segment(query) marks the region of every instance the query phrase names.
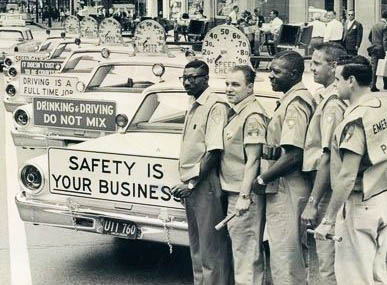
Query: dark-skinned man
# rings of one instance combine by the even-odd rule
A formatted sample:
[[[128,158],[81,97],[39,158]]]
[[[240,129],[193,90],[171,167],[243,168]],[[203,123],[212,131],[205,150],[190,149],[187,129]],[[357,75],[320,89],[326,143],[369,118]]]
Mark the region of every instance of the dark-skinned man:
[[[225,216],[225,200],[220,187],[218,172],[220,155],[223,149],[223,129],[227,121],[228,104],[210,91],[208,84],[209,76],[209,69],[207,64],[200,60],[195,60],[186,65],[181,79],[188,95],[192,96],[192,104],[189,109],[186,116],[181,145],[179,165],[180,178],[183,183],[172,188],[171,192],[174,196],[185,200],[189,239],[195,285],[232,284],[232,260],[229,240],[226,228],[216,232],[215,227]]]
[[[326,211],[332,192],[330,186],[330,153],[331,143],[334,131],[338,124],[342,121],[347,104],[338,97],[335,85],[335,74],[336,62],[347,55],[343,47],[336,43],[324,43],[316,46],[312,56],[311,67],[315,82],[323,85],[323,88],[314,97],[318,104],[309,125],[306,137],[305,143],[303,165],[303,171],[309,172],[313,187],[306,206],[301,217],[306,227],[316,227],[320,222]],[[326,241],[316,241],[316,247],[319,263],[320,283],[328,285],[336,283],[334,271],[334,241],[328,240]]]
[[[258,191],[264,191],[266,185],[266,218],[267,230],[270,248],[270,262],[273,280],[273,284],[306,284],[306,270],[303,255],[303,248],[301,240],[302,231],[300,223],[301,212],[305,205],[310,192],[310,185],[302,170],[303,152],[306,132],[315,107],[313,97],[301,82],[304,69],[304,58],[295,51],[284,51],[275,55],[271,65],[271,72],[269,77],[274,91],[280,91],[284,93],[283,97],[279,100],[278,105],[268,126],[266,144],[263,149],[263,158],[267,160],[269,165],[268,169],[258,176],[254,187]]]
[[[387,248],[387,181],[386,177],[387,169],[387,130],[386,125],[387,101],[382,94],[374,95],[370,93],[369,86],[372,79],[372,68],[368,60],[360,55],[346,61],[338,62],[336,69],[336,84],[339,96],[344,100],[349,100],[349,105],[345,113],[343,121],[337,127],[332,141],[331,156],[331,182],[333,193],[326,214],[321,223],[316,229],[315,238],[325,240],[328,233],[332,231],[335,223],[335,235],[341,237],[343,241],[335,243],[335,272],[338,285],[347,284],[367,285],[372,284],[387,284],[386,260]]]
[[[259,171],[262,146],[266,141],[266,133],[268,118],[264,109],[254,96],[253,92],[255,77],[255,73],[249,65],[237,65],[230,70],[226,79],[226,94],[228,101],[232,107],[232,114],[224,130],[224,150],[221,157],[220,178],[222,190],[226,193],[228,200],[228,214],[237,213],[236,217],[227,224],[231,240],[234,266],[234,277],[236,285],[254,285],[263,284],[264,266],[264,260],[262,252],[262,244],[264,224],[265,197],[251,192],[252,183]]]

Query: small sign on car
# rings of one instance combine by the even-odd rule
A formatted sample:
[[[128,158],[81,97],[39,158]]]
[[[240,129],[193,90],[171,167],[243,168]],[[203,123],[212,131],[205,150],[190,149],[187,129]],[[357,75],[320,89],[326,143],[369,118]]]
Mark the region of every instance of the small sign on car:
[[[76,85],[78,81],[78,77],[64,77],[44,76],[24,75],[20,75],[20,92],[22,95],[33,96],[68,96],[73,95],[77,92]]]
[[[20,70],[21,74],[32,75],[48,75],[59,72],[61,68],[61,63],[56,61],[46,61],[26,60],[21,60],[20,64],[21,64]]]

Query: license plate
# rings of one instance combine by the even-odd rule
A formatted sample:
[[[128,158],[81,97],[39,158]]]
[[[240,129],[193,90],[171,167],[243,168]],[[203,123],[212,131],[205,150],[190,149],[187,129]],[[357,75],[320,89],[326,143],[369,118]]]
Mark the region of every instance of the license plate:
[[[132,239],[136,239],[137,237],[137,226],[133,223],[127,221],[112,219],[105,218],[103,222],[103,233],[106,234],[122,237]]]

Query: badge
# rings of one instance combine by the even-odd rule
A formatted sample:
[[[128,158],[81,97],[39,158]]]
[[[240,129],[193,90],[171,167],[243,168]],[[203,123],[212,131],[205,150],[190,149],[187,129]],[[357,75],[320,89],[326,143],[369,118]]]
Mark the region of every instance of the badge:
[[[217,124],[220,124],[222,121],[222,113],[220,109],[216,108],[214,108],[211,113],[210,116],[213,121]]]
[[[289,119],[287,119],[286,122],[289,128],[291,129],[295,126],[296,122],[295,119],[291,118]]]
[[[345,134],[344,141],[347,142],[350,140],[354,132],[354,125],[349,125],[349,126],[345,128]]]
[[[258,120],[254,119],[249,119],[247,123],[247,132],[248,136],[259,136],[259,124]]]

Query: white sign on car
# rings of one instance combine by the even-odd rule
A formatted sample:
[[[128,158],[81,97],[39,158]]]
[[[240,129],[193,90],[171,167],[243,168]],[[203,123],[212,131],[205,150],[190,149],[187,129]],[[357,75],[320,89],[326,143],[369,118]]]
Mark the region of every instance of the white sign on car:
[[[62,78],[51,76],[39,76],[21,75],[20,80],[20,91],[22,95],[31,96],[68,96],[73,95],[77,92],[76,87],[77,81],[78,83],[78,78],[74,77],[60,77]]]

